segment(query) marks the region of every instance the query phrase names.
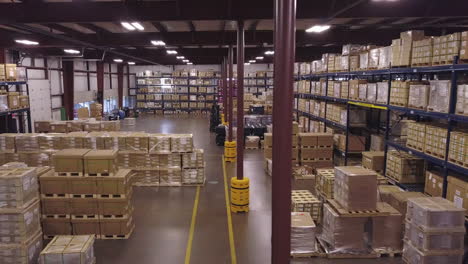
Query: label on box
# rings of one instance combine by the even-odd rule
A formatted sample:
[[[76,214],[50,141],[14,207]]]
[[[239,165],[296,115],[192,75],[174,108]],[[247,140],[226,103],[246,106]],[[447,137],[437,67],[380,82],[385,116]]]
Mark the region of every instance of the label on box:
[[[453,201],[454,200],[455,207],[456,205],[459,208],[463,208],[463,198],[459,197],[461,196],[456,196],[455,194]]]

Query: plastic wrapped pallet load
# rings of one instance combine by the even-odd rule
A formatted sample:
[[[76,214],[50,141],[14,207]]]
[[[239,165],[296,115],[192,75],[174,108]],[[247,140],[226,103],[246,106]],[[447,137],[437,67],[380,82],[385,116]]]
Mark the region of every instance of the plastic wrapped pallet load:
[[[429,91],[430,86],[428,85],[421,85],[417,84],[419,85],[410,85],[409,95],[408,106],[412,108],[415,108],[425,110],[427,107],[429,99]]]
[[[307,254],[314,253],[317,251],[315,235],[316,235],[316,227],[314,222],[309,214],[300,212],[291,212],[291,255],[300,254]]]
[[[427,110],[435,112],[448,113],[451,87],[451,82],[448,80],[442,80],[440,81],[430,81],[429,100]]]

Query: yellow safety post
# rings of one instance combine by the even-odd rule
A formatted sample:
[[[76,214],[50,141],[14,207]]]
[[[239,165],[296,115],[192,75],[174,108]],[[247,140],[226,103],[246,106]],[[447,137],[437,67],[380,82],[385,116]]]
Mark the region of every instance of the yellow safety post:
[[[224,124],[225,124],[225,117],[223,113],[221,115],[221,123]]]
[[[235,162],[237,154],[236,143],[236,141],[225,141],[225,146],[224,150],[225,162]]]
[[[249,179],[244,177],[243,179],[237,179],[236,177],[232,177],[234,178],[231,178],[231,211],[236,213],[241,212],[248,212],[249,210]]]

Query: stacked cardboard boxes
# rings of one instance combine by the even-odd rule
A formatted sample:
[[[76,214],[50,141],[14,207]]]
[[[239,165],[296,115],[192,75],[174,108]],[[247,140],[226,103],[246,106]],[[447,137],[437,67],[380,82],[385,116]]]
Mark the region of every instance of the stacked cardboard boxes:
[[[386,176],[391,178],[400,183],[422,183],[425,181],[424,172],[424,160],[405,152],[391,151],[387,151],[387,161]]]
[[[102,104],[97,103],[93,103],[89,105],[90,109],[90,117],[95,118],[98,120],[100,120],[102,118],[103,108]]]
[[[84,120],[62,121],[34,121],[34,128],[36,133],[64,133],[82,131],[86,131],[90,132],[95,131],[120,131],[120,121],[97,121],[88,119],[90,120]]]
[[[46,247],[40,254],[40,264],[67,264],[71,263],[84,264],[95,264],[96,260],[93,247],[95,238],[90,235],[81,235],[79,236],[56,236]]]
[[[462,131],[453,131],[451,132],[450,133],[450,139],[449,152],[449,161],[452,163],[460,165],[467,167],[468,165],[468,132]]]
[[[460,53],[461,39],[461,35],[460,31],[455,33],[438,37],[434,37],[433,54],[432,64],[437,65],[452,64],[455,56],[458,56]]]
[[[427,263],[462,263],[464,252],[465,220],[464,216],[465,210],[454,206],[451,202],[439,197],[431,198],[415,198],[409,199],[405,227],[405,243],[403,253],[403,258],[408,264]]]
[[[449,105],[451,90],[451,80],[430,80],[429,99],[427,109],[429,111],[444,113],[448,113],[449,109]]]
[[[413,46],[413,41],[417,41],[421,40],[425,38],[424,31],[415,30],[411,31],[407,31],[400,34],[400,38],[392,41],[391,50],[392,60],[392,66],[410,66],[411,62]]]
[[[333,169],[317,169],[316,172],[316,181],[315,185],[317,194],[326,198],[327,199],[332,199],[334,198],[333,191],[334,193],[334,188],[335,170]]]
[[[409,92],[408,107],[413,108],[419,109],[426,110],[429,100],[429,91],[430,86],[422,84],[423,85],[410,85]]]
[[[291,212],[291,256],[297,256],[303,254],[308,254],[313,253],[317,251],[316,242],[315,235],[316,237],[316,226],[310,214],[298,212]]]
[[[196,149],[191,153],[182,153],[182,184],[187,185],[192,185],[203,184],[205,180],[205,170],[204,151],[201,149]]]
[[[416,66],[428,66],[432,65],[433,55],[433,45],[434,39],[433,37],[429,37],[421,40],[414,40],[413,42],[413,46],[411,62],[411,66],[415,67]]]
[[[326,133],[299,133],[299,137],[300,159],[302,165],[307,165],[313,168],[329,168],[333,167],[333,135]]]
[[[293,122],[292,137],[292,159],[293,165],[295,164],[299,164],[300,160],[299,156],[298,139],[299,127],[299,123],[295,122]],[[264,155],[265,159],[272,159],[273,149],[273,137],[272,133],[265,133],[264,136]]]
[[[2,194],[0,198],[0,263],[10,264],[17,263],[36,263],[39,253],[42,248],[42,234],[40,222],[40,209],[37,176],[37,172],[36,168],[28,168],[23,164],[13,164],[0,167],[0,189]]]
[[[291,195],[292,199],[292,212],[307,212],[311,215],[312,219],[316,222],[320,222],[322,215],[321,213],[322,209],[322,202],[316,197],[308,190],[293,190]]]

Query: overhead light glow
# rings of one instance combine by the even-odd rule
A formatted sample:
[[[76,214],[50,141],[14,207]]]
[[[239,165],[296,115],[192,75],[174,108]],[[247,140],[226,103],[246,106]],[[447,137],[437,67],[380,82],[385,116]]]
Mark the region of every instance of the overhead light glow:
[[[79,50],[71,49],[64,49],[65,54],[66,53],[73,54],[80,54],[80,51]]]
[[[167,54],[177,54],[178,52],[174,50],[167,50],[167,52],[166,50]]]
[[[135,28],[140,31],[143,31],[144,29],[144,27],[138,22],[132,22],[131,25]]]
[[[178,56],[175,58],[179,59],[183,59],[182,60],[186,58],[183,56]]]
[[[26,45],[39,45],[39,43],[35,41],[25,40],[15,40],[15,42]]]
[[[265,58],[263,56],[259,56],[254,59],[258,60],[262,60]]]
[[[270,50],[268,51],[267,51],[263,54],[268,55],[273,55],[274,53],[275,52]]]
[[[123,62],[123,60],[121,59],[115,59],[112,61],[119,63]]]
[[[189,60],[185,59],[184,58],[183,62],[186,63],[191,62]]]
[[[187,65],[193,65],[193,63],[192,62],[188,62]]]
[[[158,40],[154,40],[150,42],[152,43],[151,44],[155,45],[156,46],[164,46],[166,45],[165,42]]]
[[[315,25],[311,27],[307,29],[306,28],[306,32],[313,33],[320,33],[325,31],[331,28],[331,26],[329,25]]]
[[[128,62],[129,65],[135,65],[135,62]]]
[[[257,61],[253,60],[249,60],[249,63],[255,63]]]
[[[121,25],[126,29],[130,31],[135,31],[133,30],[137,29],[128,22],[121,22]]]
[[[251,64],[247,62],[248,63],[244,63],[244,65],[248,65],[247,66]]]

